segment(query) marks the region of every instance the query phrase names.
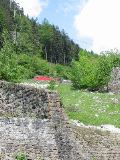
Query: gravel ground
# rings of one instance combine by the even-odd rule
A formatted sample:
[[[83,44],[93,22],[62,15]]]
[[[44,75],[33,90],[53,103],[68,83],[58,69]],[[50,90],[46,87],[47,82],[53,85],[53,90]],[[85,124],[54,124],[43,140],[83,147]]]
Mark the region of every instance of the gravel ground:
[[[120,128],[117,128],[113,125],[107,124],[99,126],[85,125],[84,124],[79,122],[80,121],[75,120],[71,120],[70,122],[75,125],[79,127],[81,127],[88,128],[93,129],[91,128],[96,129],[103,131],[108,131],[112,133],[120,133]]]
[[[21,85],[32,86],[36,88],[40,88],[47,89],[47,88],[49,85],[49,83],[31,83],[27,82],[29,83],[25,82],[20,84],[23,84]]]

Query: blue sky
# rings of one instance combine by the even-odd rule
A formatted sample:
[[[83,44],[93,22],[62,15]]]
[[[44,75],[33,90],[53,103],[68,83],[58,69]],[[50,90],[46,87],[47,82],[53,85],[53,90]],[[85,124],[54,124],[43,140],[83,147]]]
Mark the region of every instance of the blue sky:
[[[76,35],[78,34],[74,25],[74,21],[75,17],[76,16],[78,12],[82,11],[83,8],[87,2],[87,0],[55,0],[51,0],[53,1],[49,1],[47,7],[46,5],[44,9],[38,17],[38,21],[41,23],[44,18],[47,18],[51,24],[58,25],[60,29],[64,29],[65,31],[69,36],[72,39],[77,43],[83,48],[89,48],[89,47],[92,42],[92,40],[91,39],[87,37],[82,37],[80,38]]]
[[[74,18],[77,13],[80,4],[83,5],[83,0],[67,0],[68,1],[60,0],[51,0],[53,1],[49,1],[48,4],[41,13],[38,18],[38,21],[41,23],[44,18],[47,18],[50,23],[56,25],[58,25],[60,29],[64,29],[66,32],[70,37],[71,38],[77,42],[78,41],[77,37],[77,33],[74,26]],[[77,2],[79,1],[79,3]]]
[[[39,22],[41,23],[45,17],[46,18],[47,18],[50,23],[56,25],[58,25],[61,30],[64,29],[66,32],[70,37],[72,39],[80,45],[80,47],[84,48],[88,50],[92,50],[97,53],[108,50],[116,48],[120,51],[120,23],[119,19],[120,11],[120,0],[14,0],[19,3],[22,8],[23,6],[26,16],[28,13],[29,17],[37,17]]]

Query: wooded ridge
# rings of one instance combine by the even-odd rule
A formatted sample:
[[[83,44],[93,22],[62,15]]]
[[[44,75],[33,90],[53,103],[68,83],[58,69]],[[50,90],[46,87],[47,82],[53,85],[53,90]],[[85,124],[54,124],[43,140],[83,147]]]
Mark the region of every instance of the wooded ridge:
[[[39,24],[36,19],[31,18],[31,19],[27,16],[24,15],[24,11],[23,10],[15,1],[9,0],[0,0],[0,48],[2,48],[4,40],[3,39],[3,33],[6,29],[9,34],[8,35],[9,40],[11,40],[14,44],[14,48],[17,54],[20,54],[21,52],[26,54],[33,55],[37,54],[48,61],[53,63],[68,64],[70,63],[73,58],[78,60],[78,54],[80,49],[79,45],[74,42],[74,41],[70,39],[66,32],[63,30],[61,31],[58,26],[53,25],[49,23],[47,19],[43,20],[42,24]]]

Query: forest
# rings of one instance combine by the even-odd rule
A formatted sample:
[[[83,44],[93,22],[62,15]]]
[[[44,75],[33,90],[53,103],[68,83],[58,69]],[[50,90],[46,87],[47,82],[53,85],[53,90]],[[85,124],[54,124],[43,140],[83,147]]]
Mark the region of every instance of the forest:
[[[79,47],[79,46],[72,41],[65,32],[64,30],[60,31],[59,27],[53,25],[49,23],[47,19],[44,19],[42,24],[38,24],[37,19],[30,19],[26,16],[24,14],[24,10],[20,8],[18,4],[17,5],[14,1],[6,0],[0,0],[0,29],[1,27],[0,34],[0,49],[3,45],[3,39],[2,34],[5,30],[6,29],[9,35],[9,38],[14,42],[14,46],[16,54],[20,54],[21,52],[29,55],[33,55],[37,54],[41,56],[44,60],[45,59],[49,62],[54,63],[65,64],[69,64],[73,58],[78,59]]]
[[[46,19],[43,20],[42,24],[38,23],[37,19],[30,18],[24,15],[24,10],[17,4],[13,1],[9,0],[0,0],[0,79],[3,80],[18,82],[24,79],[30,79],[37,75],[44,75],[56,77],[61,77],[72,80],[74,88],[89,88],[91,89],[98,88],[105,85],[109,80],[111,71],[113,67],[120,67],[120,56],[119,51],[115,50],[107,51],[99,55],[88,51],[83,49],[71,39],[64,30],[60,30],[59,27],[49,23],[50,22]]]

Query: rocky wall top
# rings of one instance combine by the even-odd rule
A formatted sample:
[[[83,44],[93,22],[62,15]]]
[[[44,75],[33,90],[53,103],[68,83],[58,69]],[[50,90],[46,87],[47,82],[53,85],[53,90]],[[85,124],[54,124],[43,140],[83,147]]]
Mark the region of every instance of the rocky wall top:
[[[34,117],[43,119],[49,117],[49,107],[48,103],[49,103],[48,95],[50,92],[51,91],[46,91],[42,89],[39,89],[32,87],[16,84],[9,83],[2,81],[0,81],[0,116],[11,117]],[[58,98],[54,95],[56,99]]]

